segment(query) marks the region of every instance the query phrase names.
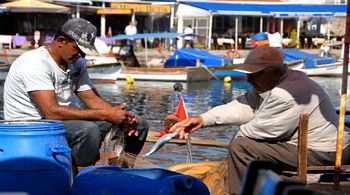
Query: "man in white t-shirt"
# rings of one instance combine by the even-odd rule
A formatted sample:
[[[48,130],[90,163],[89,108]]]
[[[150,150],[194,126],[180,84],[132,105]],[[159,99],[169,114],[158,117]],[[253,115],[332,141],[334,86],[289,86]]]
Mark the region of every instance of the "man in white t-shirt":
[[[189,48],[194,48],[193,40],[193,36],[192,35],[190,36],[185,36],[184,38],[185,42],[184,44],[184,48],[191,47]],[[193,34],[193,30],[191,25],[187,26],[184,30],[184,33],[187,34]]]
[[[138,118],[128,111],[124,110],[125,104],[117,106],[113,106],[100,97],[89,77],[86,66],[85,54],[98,54],[94,44],[97,31],[96,27],[86,20],[79,18],[75,18],[67,21],[54,36],[54,40],[49,45],[24,53],[12,64],[5,82],[4,89],[4,116],[6,120],[24,120],[47,119],[62,120],[67,133],[67,139],[68,143],[72,149],[73,162],[74,168],[90,166],[99,160],[99,150],[104,137],[112,127],[112,125],[117,125],[121,130],[125,130],[129,135],[126,140],[125,152],[138,154],[141,150],[147,135],[148,126],[145,120]],[[86,108],[73,107],[72,100],[74,94],[85,104]]]
[[[128,35],[133,35],[137,34],[137,26],[136,28],[137,23],[136,21],[134,22],[130,21],[129,23],[130,24],[126,26],[125,29],[125,34]],[[130,39],[129,44],[133,47],[133,51],[136,52],[137,48],[136,40],[134,39]]]

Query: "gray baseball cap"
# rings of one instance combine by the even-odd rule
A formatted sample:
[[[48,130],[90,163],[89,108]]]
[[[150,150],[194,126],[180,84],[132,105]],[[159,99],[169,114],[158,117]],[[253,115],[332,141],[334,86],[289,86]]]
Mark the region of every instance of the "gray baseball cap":
[[[95,42],[97,31],[96,27],[93,24],[86,20],[82,18],[73,18],[64,23],[61,29],[66,35],[74,40],[78,46],[85,54],[92,55],[98,55],[98,52],[95,46]]]
[[[263,45],[255,48],[249,53],[245,60],[243,64],[235,69],[236,71],[243,72],[249,74],[255,73],[263,70],[268,67],[274,67],[283,66],[284,64],[284,54],[278,49],[271,47],[267,45]]]

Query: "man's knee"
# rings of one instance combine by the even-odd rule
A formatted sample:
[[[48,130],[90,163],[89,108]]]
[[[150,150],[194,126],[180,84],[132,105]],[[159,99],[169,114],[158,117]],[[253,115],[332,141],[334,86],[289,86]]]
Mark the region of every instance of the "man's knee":
[[[84,138],[91,142],[92,143],[100,143],[102,142],[102,138],[101,136],[99,127],[96,124],[92,123],[87,123],[89,124],[84,124],[84,126],[82,126],[82,138]]]
[[[99,158],[99,149],[102,142],[102,138],[98,127],[95,123],[88,121],[68,121],[64,123],[68,133],[67,135],[69,142],[69,144],[72,149],[72,153],[75,163],[79,166],[87,166],[91,165],[96,162]]]
[[[248,138],[242,137],[237,137],[233,139],[232,139],[229,145],[230,151],[234,151],[232,152],[238,151],[242,151],[242,149],[244,149]]]

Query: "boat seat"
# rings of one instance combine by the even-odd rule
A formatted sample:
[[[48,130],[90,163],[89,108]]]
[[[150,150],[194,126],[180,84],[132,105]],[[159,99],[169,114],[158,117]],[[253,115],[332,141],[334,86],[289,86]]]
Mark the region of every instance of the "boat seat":
[[[283,171],[282,174],[285,175],[296,175],[299,179],[301,183],[306,184],[307,184],[307,174],[334,174],[335,172],[335,165],[325,166],[308,166],[307,163],[307,146],[308,124],[308,116],[305,112],[300,115],[299,125],[298,138],[298,163],[297,170],[296,172],[288,171]],[[342,165],[340,171],[341,174],[349,174],[350,172],[350,165]]]

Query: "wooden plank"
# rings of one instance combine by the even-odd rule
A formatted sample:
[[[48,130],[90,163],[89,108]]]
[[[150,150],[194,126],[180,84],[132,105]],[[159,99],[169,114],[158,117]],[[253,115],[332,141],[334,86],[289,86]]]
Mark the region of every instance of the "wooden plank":
[[[329,165],[331,166],[308,166],[307,168],[308,172],[313,173],[319,173],[317,172],[321,173],[325,171],[334,172],[335,170],[335,166],[333,165]],[[350,173],[350,165],[342,165],[340,169],[342,173]]]
[[[307,182],[307,144],[308,124],[308,117],[307,113],[302,113],[300,116],[299,126],[298,135],[298,170],[297,168],[298,176],[299,178],[301,183],[306,184]]]

